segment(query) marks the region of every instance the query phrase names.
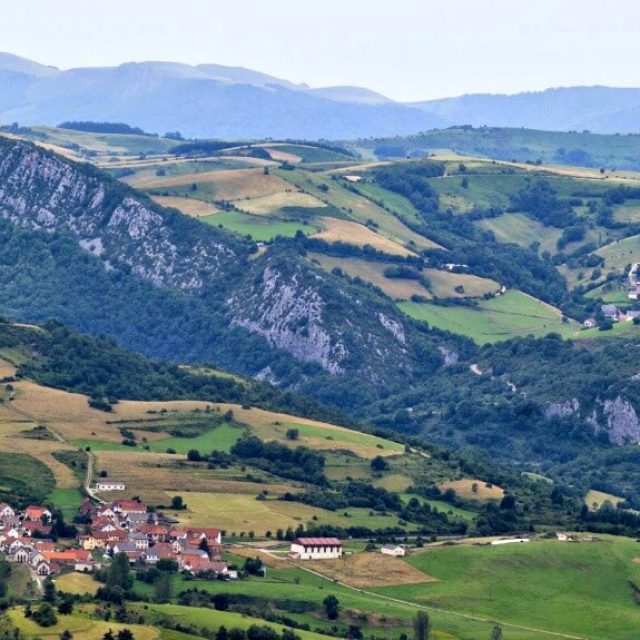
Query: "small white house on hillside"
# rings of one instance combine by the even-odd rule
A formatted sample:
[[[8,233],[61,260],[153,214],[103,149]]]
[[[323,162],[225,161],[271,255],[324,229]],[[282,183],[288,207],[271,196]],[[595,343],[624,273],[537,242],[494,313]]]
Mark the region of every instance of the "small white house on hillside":
[[[121,482],[107,481],[98,481],[95,487],[95,491],[102,491],[106,492],[111,491],[124,491],[126,487],[125,483]]]
[[[381,553],[385,555],[396,557],[404,557],[406,554],[406,547],[402,545],[390,544],[384,544],[381,548]]]
[[[305,560],[336,559],[342,557],[342,543],[338,538],[322,537],[311,537],[307,538],[297,538],[291,543],[290,552],[291,557],[298,559]]]

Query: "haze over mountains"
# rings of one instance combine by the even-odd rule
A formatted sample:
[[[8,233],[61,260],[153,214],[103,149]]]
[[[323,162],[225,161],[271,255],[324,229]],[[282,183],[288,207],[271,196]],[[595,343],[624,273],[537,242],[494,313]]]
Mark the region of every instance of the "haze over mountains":
[[[194,66],[170,62],[128,63],[113,67],[61,70],[9,54],[0,54],[0,123],[43,124],[55,125],[66,120],[122,121],[157,133],[178,130],[188,137],[347,139],[363,137],[401,135],[456,125],[524,127],[553,130],[589,130],[602,133],[640,132],[640,88],[583,87],[563,88],[510,96],[479,94],[408,104],[399,103],[366,88],[346,86],[313,88],[248,69],[210,64]],[[417,78],[416,82],[429,83],[429,78]]]

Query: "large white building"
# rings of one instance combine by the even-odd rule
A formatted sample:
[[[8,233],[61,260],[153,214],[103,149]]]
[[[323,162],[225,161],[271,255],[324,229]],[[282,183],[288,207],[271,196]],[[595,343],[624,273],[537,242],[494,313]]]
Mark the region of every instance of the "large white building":
[[[342,543],[338,538],[322,537],[310,537],[308,538],[297,538],[291,543],[290,554],[293,558],[304,560],[334,559],[342,557]]]
[[[395,557],[404,557],[406,554],[406,547],[402,545],[390,544],[384,544],[381,548],[381,553],[385,555],[389,555]]]

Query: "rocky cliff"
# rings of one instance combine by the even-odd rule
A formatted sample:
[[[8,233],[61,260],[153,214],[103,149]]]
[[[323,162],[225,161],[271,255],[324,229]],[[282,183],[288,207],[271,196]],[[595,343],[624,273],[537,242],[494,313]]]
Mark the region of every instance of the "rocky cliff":
[[[237,257],[238,248],[215,232],[203,233],[192,224],[182,224],[175,214],[150,205],[148,201],[89,167],[81,167],[26,143],[0,142],[0,215],[17,225],[51,233],[62,232],[71,234],[85,251],[101,259],[107,269],[127,265],[133,274],[160,286],[171,286],[187,289],[200,289],[207,279],[220,275],[225,263]]]
[[[290,386],[294,380],[313,380],[316,375],[347,378],[380,388],[399,388],[455,360],[455,344],[418,330],[382,294],[314,268],[291,245],[274,246],[261,258],[250,261],[251,243],[160,206],[89,165],[77,164],[27,143],[0,138],[0,216],[14,229],[37,236],[51,263],[36,274],[23,249],[12,255],[13,267],[0,275],[0,311],[24,320],[42,321],[52,316],[83,331],[109,333],[130,347],[177,360],[209,360],[239,371]],[[29,286],[15,294],[15,274],[29,270]],[[151,285],[156,293],[139,292],[138,281]],[[77,252],[86,257],[61,260],[61,255]],[[64,251],[46,239],[65,239]],[[293,361],[307,367],[303,375],[290,365]],[[24,236],[18,240],[13,233],[14,244],[32,244]]]

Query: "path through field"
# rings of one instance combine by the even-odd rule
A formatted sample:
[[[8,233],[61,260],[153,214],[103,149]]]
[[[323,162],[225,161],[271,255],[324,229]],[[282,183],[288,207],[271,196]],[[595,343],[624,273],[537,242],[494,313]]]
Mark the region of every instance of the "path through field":
[[[356,588],[327,576],[316,570],[297,564],[290,559],[273,553],[270,549],[259,549],[260,552],[270,555],[279,560],[284,560],[293,566],[325,580],[333,584],[337,584],[344,588],[375,598],[400,604],[419,609],[432,611],[477,622],[486,623],[492,625],[498,624],[504,628],[509,628],[542,634],[556,638],[563,638],[569,640],[591,640],[586,636],[578,636],[506,622],[494,619],[485,618],[456,611],[433,606],[422,605],[409,601],[384,595],[363,589]]]

